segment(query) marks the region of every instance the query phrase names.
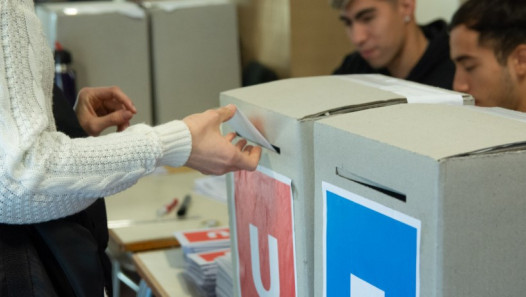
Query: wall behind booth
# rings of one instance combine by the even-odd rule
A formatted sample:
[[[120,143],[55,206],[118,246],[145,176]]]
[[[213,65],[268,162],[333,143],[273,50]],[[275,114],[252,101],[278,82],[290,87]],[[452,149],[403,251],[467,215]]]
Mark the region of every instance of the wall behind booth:
[[[330,6],[330,0],[231,0],[238,3],[239,26],[242,64],[245,66],[250,62],[255,60],[272,70],[281,78],[321,75],[331,74],[341,63],[345,55],[351,52],[354,48],[346,35],[344,26],[339,19],[339,12]],[[442,1],[428,0],[416,0],[416,19],[422,25],[438,18],[444,19],[449,22],[454,12],[464,0],[446,0]]]
[[[440,1],[426,0],[416,0],[416,18],[418,22],[424,24],[436,19],[439,18],[446,20],[449,23],[453,14],[458,8],[465,0],[444,0]]]
[[[330,74],[337,67],[346,53],[350,52],[352,48],[345,35],[344,28],[338,18],[338,12],[330,7],[328,0],[238,0],[239,26],[242,62],[244,66],[254,59],[272,70],[281,78]]]

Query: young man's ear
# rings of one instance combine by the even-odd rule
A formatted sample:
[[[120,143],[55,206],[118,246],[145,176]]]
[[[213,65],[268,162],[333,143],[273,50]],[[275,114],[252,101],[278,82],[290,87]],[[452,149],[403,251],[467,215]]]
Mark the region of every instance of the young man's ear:
[[[399,7],[403,16],[410,18],[413,18],[415,11],[415,0],[398,0]]]
[[[511,63],[511,67],[513,67],[516,73],[519,78],[526,78],[526,44],[519,44],[513,51],[510,55]]]

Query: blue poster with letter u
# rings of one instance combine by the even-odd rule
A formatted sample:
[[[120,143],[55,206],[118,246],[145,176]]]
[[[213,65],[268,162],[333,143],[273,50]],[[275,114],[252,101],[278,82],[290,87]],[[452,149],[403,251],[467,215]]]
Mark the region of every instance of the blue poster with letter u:
[[[421,222],[400,212],[330,184],[324,182],[322,186],[324,197],[323,255],[324,273],[324,296],[377,297],[419,297],[419,258]]]

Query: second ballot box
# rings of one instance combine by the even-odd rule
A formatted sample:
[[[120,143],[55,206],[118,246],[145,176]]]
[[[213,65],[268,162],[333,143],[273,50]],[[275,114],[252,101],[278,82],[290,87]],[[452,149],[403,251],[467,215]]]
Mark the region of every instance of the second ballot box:
[[[140,123],[153,124],[150,70],[148,19],[144,11],[136,3],[99,2],[78,2],[42,3],[36,6],[36,11],[42,23],[44,33],[51,48],[55,47],[55,41],[59,42],[72,56],[72,66],[76,73],[76,80],[77,92],[83,87],[118,86],[132,99],[138,111],[131,121],[133,124]]]
[[[430,94],[435,93],[436,97],[454,101],[460,105],[466,102],[472,103],[472,98],[455,93],[380,76],[357,75],[347,77],[329,76],[288,79],[229,91],[221,93],[221,105],[234,103],[269,141],[275,151],[264,149],[258,170],[254,172],[238,172],[229,176],[228,198],[234,267],[235,294],[245,296],[313,296],[314,262],[314,173],[316,169],[313,160],[313,124],[318,120],[335,114],[348,113],[389,105],[406,103],[420,95],[431,101]],[[381,89],[390,84],[398,93]],[[344,149],[336,140],[332,145]]]
[[[407,104],[386,107],[323,119],[315,123],[314,132],[315,186],[315,296],[353,296],[458,297],[522,296],[526,290],[526,254],[524,250],[526,243],[526,198],[526,172],[524,165],[526,158],[526,124],[523,114],[503,110],[460,106]]]
[[[144,1],[143,4],[149,16],[151,29],[150,38],[151,44],[155,123],[159,124],[212,108],[217,108],[219,92],[235,88],[241,87],[241,72],[237,24],[236,4],[228,0],[177,0],[175,1]]]

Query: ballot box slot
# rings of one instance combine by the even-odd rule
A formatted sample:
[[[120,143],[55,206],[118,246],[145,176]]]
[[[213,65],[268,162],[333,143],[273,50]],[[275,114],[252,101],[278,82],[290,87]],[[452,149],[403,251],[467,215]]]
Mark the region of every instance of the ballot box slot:
[[[524,142],[519,142],[517,143],[505,144],[482,149],[466,153],[459,154],[452,156],[451,156],[447,158],[458,157],[462,157],[478,155],[491,154],[497,154],[502,153],[513,152],[524,151],[526,148],[526,143]]]
[[[406,202],[407,199],[405,194],[390,188],[354,174],[345,169],[340,167],[336,167],[336,175],[348,180],[366,187],[373,190],[381,193],[388,196],[401,201]]]
[[[396,98],[398,99],[383,100],[381,101],[369,102],[362,104],[357,104],[348,106],[344,106],[336,108],[323,111],[309,115],[298,120],[300,121],[306,121],[317,120],[326,117],[340,114],[344,114],[373,108],[377,108],[385,106],[407,103],[407,99],[403,98]]]
[[[270,146],[274,149],[277,154],[280,154],[280,147],[274,145],[269,143]],[[252,138],[249,137],[242,134],[238,132],[235,132],[237,136],[243,138],[251,140]],[[261,143],[258,143],[256,142],[257,145],[261,145]]]

